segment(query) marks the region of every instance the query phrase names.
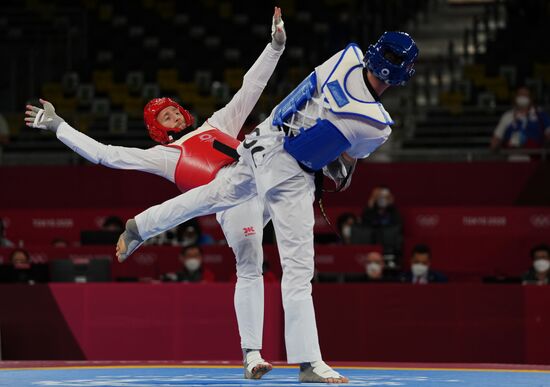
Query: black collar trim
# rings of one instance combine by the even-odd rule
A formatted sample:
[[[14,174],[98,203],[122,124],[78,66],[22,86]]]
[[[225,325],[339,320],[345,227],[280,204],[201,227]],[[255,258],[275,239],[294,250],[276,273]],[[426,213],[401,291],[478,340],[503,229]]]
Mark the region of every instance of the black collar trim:
[[[364,74],[365,83],[369,91],[373,97],[376,102],[380,102],[380,98],[369,81],[369,80],[367,76],[367,71],[365,71]]]

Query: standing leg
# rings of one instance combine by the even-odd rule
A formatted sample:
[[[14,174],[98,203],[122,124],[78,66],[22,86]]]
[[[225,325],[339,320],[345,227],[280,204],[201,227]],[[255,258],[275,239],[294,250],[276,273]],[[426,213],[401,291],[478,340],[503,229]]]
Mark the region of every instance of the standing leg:
[[[304,172],[287,180],[273,188],[266,195],[267,204],[273,220],[283,273],[282,284],[282,296],[285,313],[285,339],[287,354],[287,362],[292,363],[311,362],[321,360],[313,303],[311,293],[311,281],[314,270],[314,256],[313,237],[314,215],[313,211],[314,187],[313,177]]]
[[[349,379],[341,375],[322,361],[315,318],[311,282],[314,271],[314,252],[313,235],[314,217],[313,204],[315,187],[313,175],[304,172],[289,179],[271,189],[266,195],[267,203],[274,225],[283,272],[282,287],[282,296],[285,315],[285,341],[287,353],[287,362],[292,363],[300,363],[300,382],[335,383],[347,383]]]
[[[262,270],[263,256],[262,242],[263,230],[263,215],[264,209],[261,201],[256,197],[237,206],[218,214],[217,218],[223,230],[228,243],[232,248],[236,257],[237,279],[235,290],[234,302],[243,353],[245,369],[245,378],[259,379],[272,369],[271,365],[263,360],[259,352],[262,347],[262,341],[264,310],[264,291]]]

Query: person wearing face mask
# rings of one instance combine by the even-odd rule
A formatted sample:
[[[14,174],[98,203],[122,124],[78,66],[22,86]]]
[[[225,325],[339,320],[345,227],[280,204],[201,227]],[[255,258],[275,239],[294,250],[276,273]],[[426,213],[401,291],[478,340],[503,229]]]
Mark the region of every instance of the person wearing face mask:
[[[516,91],[513,108],[504,113],[495,129],[491,143],[491,148],[496,150],[502,147],[507,148],[513,148],[532,149],[541,148],[548,145],[550,141],[550,116],[535,105],[531,92],[527,87],[521,86]]]
[[[352,229],[357,223],[357,216],[352,213],[347,212],[340,215],[337,220],[337,225],[339,233],[344,244],[351,244]]]
[[[440,283],[444,283],[448,282],[447,276],[441,273],[431,269],[431,252],[428,246],[424,245],[417,245],[413,248],[410,270],[401,275],[401,282],[417,284]]]
[[[532,264],[532,268],[526,273],[524,275],[521,282],[525,285],[526,284],[545,285],[550,284],[550,246],[545,244],[541,244],[532,248],[531,253]]]
[[[215,277],[214,273],[202,265],[203,260],[201,248],[197,245],[188,245],[190,246],[183,247],[179,256],[179,260],[182,265],[182,270],[177,273],[167,273],[162,276],[162,281],[183,282],[215,282]]]
[[[358,282],[375,283],[394,282],[395,278],[386,270],[386,266],[384,258],[380,252],[372,251],[368,253],[364,263],[365,272],[359,275],[356,273],[349,273],[344,276],[344,282]]]
[[[365,267],[366,277],[367,282],[382,282],[386,279],[384,271],[385,267],[385,263],[382,255],[378,252],[370,252],[367,256],[365,263]]]
[[[398,259],[401,253],[402,237],[402,221],[399,212],[394,204],[394,196],[388,187],[381,186],[373,189],[367,205],[362,214],[362,227],[372,232],[367,233],[373,237],[368,243],[382,244],[383,248],[384,257],[387,261],[388,267],[394,270],[398,265]]]

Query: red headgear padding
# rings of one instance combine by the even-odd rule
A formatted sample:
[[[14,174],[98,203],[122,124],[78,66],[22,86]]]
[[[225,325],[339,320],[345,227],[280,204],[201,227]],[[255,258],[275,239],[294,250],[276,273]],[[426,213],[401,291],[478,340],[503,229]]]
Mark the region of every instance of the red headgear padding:
[[[193,125],[194,119],[190,113],[170,98],[155,98],[147,103],[147,104],[144,108],[144,120],[150,136],[155,141],[164,144],[171,142],[172,140],[168,133],[169,132],[179,132],[189,126]],[[186,124],[183,128],[169,128],[162,125],[157,121],[158,114],[164,109],[170,106],[176,107],[184,117]]]

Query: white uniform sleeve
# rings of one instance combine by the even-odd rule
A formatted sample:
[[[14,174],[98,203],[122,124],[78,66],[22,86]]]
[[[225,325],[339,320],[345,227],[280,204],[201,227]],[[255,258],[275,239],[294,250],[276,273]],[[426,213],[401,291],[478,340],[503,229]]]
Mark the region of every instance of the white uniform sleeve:
[[[371,131],[376,132],[377,136],[370,137],[362,141],[359,141],[352,145],[352,147],[345,152],[352,157],[358,159],[362,159],[366,158],[377,149],[386,142],[389,137],[391,133],[391,129],[389,126],[385,129],[381,131],[375,127],[369,126],[367,130]]]
[[[268,44],[260,56],[244,76],[242,87],[225,107],[214,113],[208,120],[209,124],[234,137],[237,137],[246,119],[256,104],[267,83],[273,72],[284,49],[279,51],[275,50]]]
[[[495,138],[501,139],[503,138],[507,128],[513,121],[513,110],[512,112],[511,110],[504,113],[501,118],[495,129],[493,134]]]
[[[168,147],[158,146],[145,150],[137,148],[133,148],[107,145],[103,144],[76,130],[66,123],[62,123],[59,127],[56,134],[59,140],[81,156],[93,163],[116,169],[135,170],[151,173],[161,176],[173,182],[175,168],[179,155],[179,151]]]

